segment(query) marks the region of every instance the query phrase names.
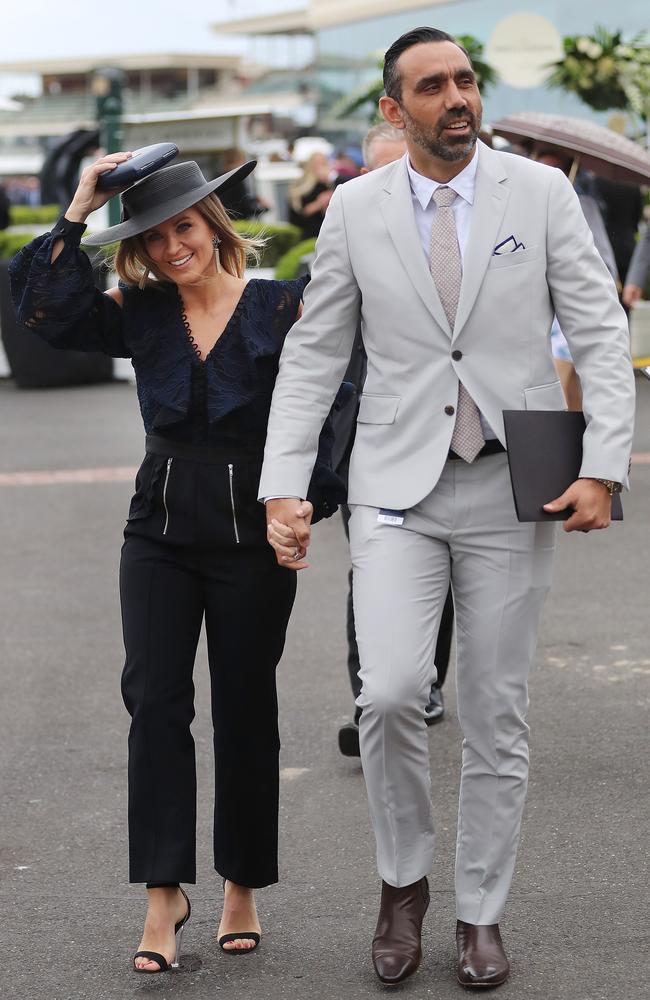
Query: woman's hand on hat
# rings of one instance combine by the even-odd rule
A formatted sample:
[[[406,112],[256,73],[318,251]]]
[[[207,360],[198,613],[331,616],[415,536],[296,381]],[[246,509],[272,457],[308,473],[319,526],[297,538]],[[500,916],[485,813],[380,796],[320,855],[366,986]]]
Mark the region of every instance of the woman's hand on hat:
[[[96,187],[99,176],[132,157],[131,151],[104,154],[82,171],[77,189],[70,205],[65,214],[66,218],[74,222],[85,222],[88,215],[108,202],[120,189],[113,189],[98,191]]]

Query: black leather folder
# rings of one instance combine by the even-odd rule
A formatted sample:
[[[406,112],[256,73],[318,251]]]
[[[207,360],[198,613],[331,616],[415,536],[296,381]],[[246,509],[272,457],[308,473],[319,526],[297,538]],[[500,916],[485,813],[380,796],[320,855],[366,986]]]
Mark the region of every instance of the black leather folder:
[[[586,425],[582,412],[563,411],[503,410],[507,449],[514,500],[518,520],[522,522],[536,521],[567,520],[573,512],[571,508],[555,513],[543,511],[543,505],[558,497],[578,478],[582,461],[582,440]],[[620,493],[612,497],[612,520],[623,520],[623,514]]]

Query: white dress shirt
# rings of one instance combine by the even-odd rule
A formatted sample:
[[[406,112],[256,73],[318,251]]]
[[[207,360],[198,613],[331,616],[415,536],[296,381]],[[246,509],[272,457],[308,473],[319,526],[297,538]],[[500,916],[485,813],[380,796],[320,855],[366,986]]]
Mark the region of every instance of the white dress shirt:
[[[424,254],[428,265],[430,260],[431,231],[437,206],[433,198],[434,193],[440,186],[446,186],[455,191],[457,196],[452,206],[458,237],[461,259],[463,264],[469,239],[479,151],[477,145],[473,158],[462,171],[447,183],[440,183],[418,173],[413,167],[407,154],[405,154],[410,183],[416,224]]]
[[[411,164],[408,153],[405,156],[410,184],[416,225],[427,264],[429,267],[432,225],[437,207],[432,195],[438,187],[445,186],[456,192],[456,198],[452,205],[455,220],[462,266],[469,241],[479,149],[477,144],[473,158],[462,171],[446,183],[437,182],[418,173]],[[493,439],[497,436],[481,413],[480,415],[483,433],[486,440]]]

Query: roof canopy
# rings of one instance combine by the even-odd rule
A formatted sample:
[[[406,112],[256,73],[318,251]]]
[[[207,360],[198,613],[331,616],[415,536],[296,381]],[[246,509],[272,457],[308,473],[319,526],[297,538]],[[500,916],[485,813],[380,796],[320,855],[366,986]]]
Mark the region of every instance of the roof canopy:
[[[269,15],[255,16],[230,19],[212,23],[211,27],[217,34],[232,35],[273,35],[310,34],[314,30],[307,7],[305,7]]]
[[[443,3],[450,4],[459,0],[408,0],[408,4],[403,0],[304,0],[302,5],[270,15],[225,19],[212,23],[212,27],[218,34],[256,34],[260,35],[312,33],[321,28],[404,12],[404,8],[415,10],[419,8],[436,6]]]
[[[200,68],[221,69],[238,67],[241,60],[240,55],[227,55],[215,53],[153,53],[136,54],[108,54],[82,57],[26,60],[0,63],[0,73],[24,73],[51,76],[60,76],[89,74],[98,69],[110,66],[126,70],[140,70]]]

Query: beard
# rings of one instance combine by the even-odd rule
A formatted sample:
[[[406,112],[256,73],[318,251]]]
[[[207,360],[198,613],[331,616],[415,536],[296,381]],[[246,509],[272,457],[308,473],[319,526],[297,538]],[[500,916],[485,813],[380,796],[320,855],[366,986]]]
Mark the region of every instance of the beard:
[[[473,151],[481,128],[482,120],[480,110],[477,116],[468,109],[463,112],[451,112],[445,116],[434,125],[423,125],[409,115],[403,105],[401,109],[407,136],[415,143],[431,155],[448,162],[456,162],[465,158]],[[468,135],[455,137],[444,132],[446,127],[460,120],[467,121],[470,131]]]

